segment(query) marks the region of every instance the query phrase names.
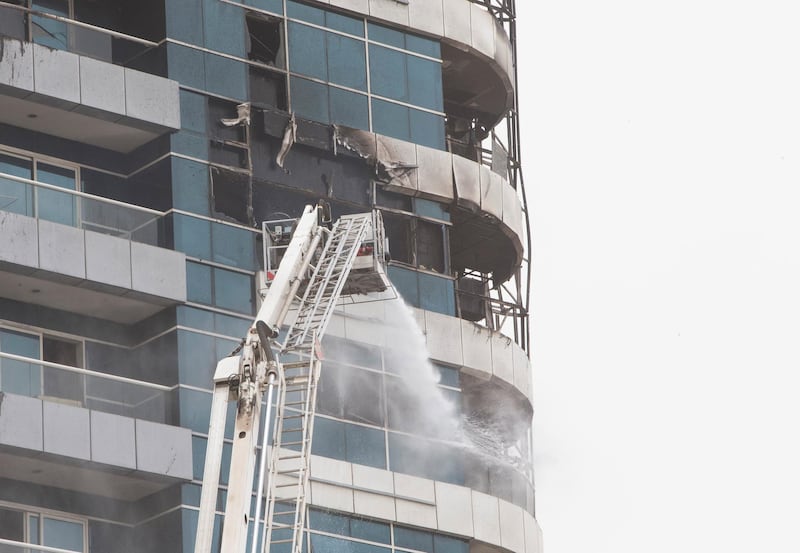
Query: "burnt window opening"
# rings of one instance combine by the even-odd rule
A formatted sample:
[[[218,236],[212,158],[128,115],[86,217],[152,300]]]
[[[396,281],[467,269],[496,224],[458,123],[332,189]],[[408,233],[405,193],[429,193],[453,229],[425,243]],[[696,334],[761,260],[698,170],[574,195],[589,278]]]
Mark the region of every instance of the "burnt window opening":
[[[253,103],[257,105],[272,106],[284,111],[288,110],[286,86],[286,76],[280,73],[257,67],[250,66],[249,75],[250,98]]]
[[[418,268],[443,274],[449,274],[449,264],[447,260],[447,230],[445,225],[435,223],[412,217],[382,211],[385,233],[389,243],[390,256],[393,261],[407,264]]]
[[[215,216],[232,219],[244,225],[250,225],[252,209],[251,202],[251,189],[250,178],[248,174],[212,166],[210,172],[212,184],[212,203]]]
[[[377,206],[409,212],[413,212],[413,200],[411,196],[386,191],[383,187],[376,185],[374,203]]]
[[[281,68],[285,68],[284,57],[283,25],[281,19],[264,14],[251,12],[246,15],[246,23],[248,32],[247,41],[248,59]]]
[[[421,220],[416,220],[416,252],[417,264],[419,268],[430,270],[440,273],[445,273],[445,235],[446,231],[443,225],[428,222]]]
[[[237,116],[237,104],[233,102],[221,100],[214,98],[208,98],[207,121],[208,134],[214,139],[219,142],[225,142],[244,143],[246,138],[244,125],[225,126],[221,122],[222,119],[235,119]]]

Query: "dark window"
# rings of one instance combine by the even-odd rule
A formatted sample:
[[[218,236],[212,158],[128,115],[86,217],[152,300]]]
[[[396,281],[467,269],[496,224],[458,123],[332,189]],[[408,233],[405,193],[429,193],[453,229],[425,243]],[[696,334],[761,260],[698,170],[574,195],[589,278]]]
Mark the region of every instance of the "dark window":
[[[0,508],[0,538],[20,542],[24,541],[24,512]]]
[[[444,230],[442,225],[428,222],[421,220],[416,220],[416,243],[417,265],[421,268],[435,271],[441,273],[445,273],[444,248]]]
[[[282,30],[283,26],[281,19],[258,13],[247,13],[246,22],[248,31],[247,42],[248,58],[269,65],[273,65],[281,68],[285,67],[283,48]]]
[[[232,218],[238,222],[247,225],[251,219],[249,206],[251,205],[250,192],[250,177],[245,173],[223,169],[218,167],[211,167],[213,207],[216,216],[222,215]]]
[[[53,368],[43,367],[43,392],[45,396],[56,397],[71,400],[83,404],[84,395],[83,380],[80,374]],[[43,360],[50,362],[73,367],[79,367],[81,363],[80,343],[67,341],[52,337],[44,337],[42,344]]]
[[[383,220],[385,229],[385,233],[389,243],[389,249],[392,259],[401,262],[411,264],[413,263],[413,257],[412,248],[413,242],[411,238],[411,218],[404,217],[383,212]]]

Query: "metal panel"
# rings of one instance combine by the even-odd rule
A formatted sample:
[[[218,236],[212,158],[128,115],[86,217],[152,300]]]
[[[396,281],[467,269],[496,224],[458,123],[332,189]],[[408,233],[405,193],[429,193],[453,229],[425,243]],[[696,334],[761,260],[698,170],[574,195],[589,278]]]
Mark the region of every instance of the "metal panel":
[[[380,175],[378,179],[385,183],[387,189],[407,194],[417,195],[419,186],[418,179],[418,170],[414,168],[418,166],[417,152],[415,144],[381,135],[376,135],[376,156]]]
[[[338,7],[362,14],[366,15],[369,14],[369,4],[368,0],[330,0],[330,5],[333,6]],[[327,3],[326,1],[321,3]]]
[[[178,82],[153,75],[125,68],[125,111],[128,117],[176,129],[180,129],[180,110]]]
[[[86,460],[90,460],[90,427],[89,410],[79,407],[47,401],[43,401],[43,443],[45,452],[60,455]]]
[[[444,14],[444,36],[465,45],[471,45],[471,3],[466,0],[443,0]]]
[[[523,553],[525,550],[525,543],[523,514],[523,510],[519,507],[499,499],[500,526],[501,536],[501,546],[516,553]]]
[[[135,423],[136,429],[136,461],[138,470],[189,480],[192,478],[192,466],[191,433],[190,429],[149,422],[137,419]]]
[[[43,451],[43,424],[42,401],[32,398],[0,392],[0,445],[23,448],[36,451]]]
[[[525,547],[525,553],[541,553],[541,530],[537,522],[533,516],[528,513],[524,513]]]
[[[471,3],[471,45],[480,52],[490,58],[494,58],[495,54],[495,19],[486,9],[478,4]]]
[[[80,57],[80,83],[81,105],[75,110],[110,120],[117,120],[126,113],[125,98],[125,75],[123,67],[85,57]],[[97,113],[96,109],[106,113]]]
[[[354,493],[354,513],[364,515],[374,518],[388,520],[394,520],[396,516],[395,501],[392,497],[389,497],[356,490]]]
[[[444,36],[444,10],[442,0],[425,0],[423,1],[411,1],[409,4],[409,24],[411,28],[438,36]]]
[[[517,345],[513,343],[514,384],[528,399],[532,401],[532,373],[530,360],[527,356],[524,350]]]
[[[356,487],[368,490],[374,490],[390,494],[394,494],[394,486],[393,473],[389,471],[362,465],[352,464],[352,484]]]
[[[86,279],[117,287],[131,288],[131,242],[124,239],[85,230],[86,272]]]
[[[489,170],[488,175],[481,171],[481,210],[490,214],[502,222],[503,206],[503,196],[502,192],[505,184],[501,176]]]
[[[463,365],[463,357],[461,327],[460,319],[428,311],[425,313],[426,321],[425,327],[426,331],[427,346],[431,358],[440,361],[459,366]]]
[[[91,461],[132,469],[136,468],[135,422],[132,418],[95,411],[90,411],[91,437]]]
[[[84,235],[84,230],[43,220],[39,220],[38,227],[39,264],[41,269],[69,277],[60,279],[66,282],[75,282],[86,278]]]
[[[186,266],[184,254],[165,249],[138,243],[131,242],[131,259],[132,287],[134,291],[142,292],[179,301],[186,301]]]
[[[510,76],[513,75],[512,56],[512,50],[510,41],[504,29],[499,25],[495,25],[495,48],[494,59],[505,74],[509,76],[509,81],[513,83],[514,79]]]
[[[25,43],[14,39],[4,38],[0,50],[0,86],[0,90],[4,94],[20,97],[27,97],[34,89],[33,52],[30,43]]]
[[[494,497],[472,490],[472,499],[474,530],[475,539],[491,544],[500,545],[501,536],[500,533],[500,525],[498,499]]]
[[[492,356],[492,371],[494,376],[512,385],[514,384],[514,358],[515,344],[511,339],[498,333],[494,333],[491,340]]]
[[[314,455],[311,459],[311,477],[317,479],[348,485],[353,485],[353,477],[350,463],[343,461]]]
[[[439,201],[443,199],[452,200],[454,196],[451,153],[417,145],[418,181],[419,195],[431,199]]]
[[[507,184],[503,185],[503,222],[513,233],[521,243],[522,235],[522,218],[521,203],[514,188]]]
[[[469,537],[474,536],[471,489],[435,481],[437,522],[437,526],[439,530]]]
[[[396,518],[397,522],[433,529],[437,528],[436,506],[424,503],[434,503],[436,499],[433,481],[399,473],[394,473],[396,501]],[[412,501],[401,499],[402,497],[420,500]]]
[[[408,26],[409,22],[408,6],[393,0],[369,0],[369,12],[372,17],[399,24],[404,26]]]
[[[30,246],[38,243],[38,227],[35,219],[6,211],[0,211],[0,234],[3,238],[0,242],[0,267],[4,262],[29,268],[32,273],[38,266],[38,248]]]
[[[395,503],[394,498],[356,490],[354,494],[354,508],[356,513],[386,520],[394,520],[396,516]],[[353,464],[352,469],[354,486],[358,488],[371,489],[388,494],[394,494],[394,482],[392,472],[371,467]]]
[[[311,501],[313,505],[330,509],[346,512],[353,513],[354,511],[353,490],[325,483],[311,481]]]
[[[65,51],[54,50],[34,43],[33,48],[34,76],[34,91],[47,97],[47,103],[66,109],[70,109],[80,102],[79,63],[79,56]]]
[[[474,209],[478,209],[481,204],[480,164],[458,155],[452,155],[452,161],[456,192],[459,204]]]
[[[463,356],[463,364],[466,369],[472,369],[484,374],[491,372],[492,362],[492,349],[491,347],[492,335],[491,331],[481,326],[466,320],[456,319],[461,325]]]

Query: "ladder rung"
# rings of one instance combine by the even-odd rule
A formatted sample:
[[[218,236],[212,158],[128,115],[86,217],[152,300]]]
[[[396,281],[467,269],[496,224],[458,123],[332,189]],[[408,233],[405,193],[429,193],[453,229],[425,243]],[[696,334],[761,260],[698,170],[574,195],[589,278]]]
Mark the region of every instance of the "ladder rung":
[[[281,447],[285,447],[304,444],[307,440],[303,440],[299,441],[282,443],[280,445]],[[300,430],[292,430],[294,431],[289,431],[292,432],[297,432]]]
[[[291,539],[272,540],[269,542],[272,546],[272,544],[291,543],[293,542],[293,538],[289,538]]]
[[[296,514],[297,511],[295,510],[291,510],[293,511],[287,511],[277,512],[273,513],[273,517],[289,515],[290,514]]]
[[[295,486],[300,486],[302,482],[298,481],[298,482],[287,483],[281,484],[275,484],[274,487],[277,488],[285,488]]]

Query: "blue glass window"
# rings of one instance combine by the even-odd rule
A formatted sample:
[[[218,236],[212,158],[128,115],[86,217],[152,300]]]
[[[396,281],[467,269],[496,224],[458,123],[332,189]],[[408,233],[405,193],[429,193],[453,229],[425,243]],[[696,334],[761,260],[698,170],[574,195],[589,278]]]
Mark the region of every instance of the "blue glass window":
[[[430,56],[430,57],[441,58],[441,47],[439,42],[437,41],[408,34],[406,34],[406,49],[420,54]]]
[[[321,9],[297,2],[291,0],[287,0],[287,15],[288,17],[302,20],[322,26],[325,26],[325,16],[326,12]]]
[[[394,530],[395,546],[399,548],[403,548],[430,553],[434,553],[433,542],[433,534],[429,532],[399,526],[395,526]]]
[[[211,268],[205,265],[187,261],[186,268],[187,292],[187,300],[210,305],[212,302]]]
[[[408,107],[378,99],[373,99],[372,104],[373,126],[373,132],[407,141],[410,140],[409,111]]]
[[[346,33],[362,37],[364,36],[364,24],[363,20],[347,16],[330,11],[326,13],[326,26],[331,29],[337,30]]]
[[[84,525],[81,523],[42,516],[42,545],[83,553],[84,549]]]
[[[0,358],[0,391],[34,397],[41,395],[41,369],[39,365],[10,359]],[[39,336],[25,333],[7,330],[0,330],[0,352],[36,359],[40,359],[40,345]]]
[[[183,252],[190,256],[208,260],[211,259],[211,223],[205,220],[177,213],[173,214],[174,228],[174,244],[175,250]]]
[[[255,256],[255,233],[244,229],[218,223],[214,223],[211,228],[213,249],[213,261],[247,270],[254,270],[256,265]]]
[[[68,44],[68,31],[67,24],[61,21],[32,14],[31,18],[32,36],[33,42],[46,46],[50,48],[65,50]],[[59,16],[66,18],[70,17],[68,0],[33,0],[31,6],[33,10]]]
[[[403,32],[381,25],[373,23],[369,23],[368,26],[370,41],[378,42],[399,48],[406,48],[405,37]]]
[[[33,186],[28,184],[0,177],[0,210],[9,211],[20,215],[34,216]],[[0,154],[0,172],[27,179],[32,179],[32,160],[24,159]]]
[[[330,111],[330,122],[360,129],[369,130],[369,117],[367,96],[332,87],[329,88]]]
[[[46,220],[74,227],[77,223],[77,197],[74,195],[49,189],[41,188],[37,190],[37,212],[39,217]],[[37,163],[37,180],[69,190],[76,190],[75,170],[42,163]]]
[[[300,116],[309,119],[329,124],[330,120],[328,106],[328,86],[297,77],[291,77],[291,87],[292,109]]]
[[[253,312],[253,285],[252,278],[248,275],[218,268],[214,268],[214,289],[215,305],[221,308],[237,312],[249,314]]]
[[[278,14],[283,14],[283,4],[282,0],[245,0],[244,3],[248,5]]]
[[[326,33],[327,53],[328,73],[330,82],[359,90],[366,91],[366,67],[364,43],[358,40],[345,37],[332,33]]]
[[[345,426],[346,456],[345,460],[355,463],[374,467],[382,469],[386,467],[385,442],[385,436],[382,430],[347,424]]]
[[[318,455],[341,460],[345,460],[345,444],[344,423],[321,417],[315,417],[314,428],[314,437],[312,443],[312,453]]]
[[[435,533],[433,537],[434,553],[469,553],[469,544],[467,541],[456,538]]]
[[[406,74],[406,60],[407,54],[376,45],[370,44],[369,48],[370,64],[370,75],[371,93],[400,101],[408,101],[408,88]]]
[[[411,104],[438,111],[443,111],[442,74],[441,63],[413,56],[407,56],[406,60],[408,75],[409,100]]]
[[[441,149],[445,149],[445,122],[443,117],[435,114],[414,109],[409,109],[410,121],[410,135],[411,141],[432,148]]]
[[[328,78],[326,58],[326,32],[318,29],[294,22],[289,22],[289,55],[291,72],[326,80]]]

